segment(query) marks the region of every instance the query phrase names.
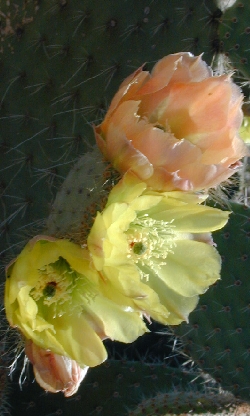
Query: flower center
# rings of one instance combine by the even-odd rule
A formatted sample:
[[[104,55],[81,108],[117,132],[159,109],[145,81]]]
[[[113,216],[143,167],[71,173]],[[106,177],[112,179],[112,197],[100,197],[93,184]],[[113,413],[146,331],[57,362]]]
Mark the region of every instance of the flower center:
[[[138,255],[141,255],[145,253],[147,249],[147,246],[141,242],[135,242],[137,243],[132,243],[132,247],[131,247],[134,253]]]
[[[169,252],[173,252],[173,248],[175,247],[175,240],[177,235],[174,230],[174,225],[163,221],[152,219],[146,214],[138,217],[131,223],[127,232],[126,232],[128,240],[128,252],[127,257],[137,264],[142,278],[148,279],[149,275],[146,270],[150,269],[157,273],[162,266],[166,264],[166,259]]]
[[[48,306],[55,305],[55,306],[64,304],[66,302],[70,301],[72,296],[72,292],[75,287],[76,282],[79,278],[78,274],[73,270],[71,268],[67,261],[60,256],[59,259],[54,263],[49,264],[44,266],[43,268],[39,269],[39,278],[35,287],[31,290],[30,294],[34,300],[40,304]]]
[[[49,282],[43,290],[43,293],[44,297],[49,297],[47,298],[53,297],[56,293],[56,289],[57,283],[55,282]]]

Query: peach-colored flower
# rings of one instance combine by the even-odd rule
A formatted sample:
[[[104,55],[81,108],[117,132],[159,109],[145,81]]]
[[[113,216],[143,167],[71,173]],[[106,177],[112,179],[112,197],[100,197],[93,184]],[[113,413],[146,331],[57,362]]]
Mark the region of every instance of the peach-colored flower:
[[[33,369],[36,380],[41,387],[47,391],[54,393],[61,391],[64,393],[65,397],[71,396],[77,392],[81,382],[86,375],[89,367],[86,366],[82,369],[77,363],[77,362],[67,357],[56,354],[49,350],[43,349],[36,345],[30,340],[26,340],[25,349],[25,353],[33,365]]]
[[[200,56],[196,57],[188,53],[178,53],[164,57],[154,67],[151,73],[144,71],[140,68],[125,80],[114,97],[104,120],[100,125],[94,128],[98,146],[106,157],[121,174],[130,169],[141,179],[154,189],[159,191],[174,190],[199,190],[216,186],[231,176],[240,165],[238,160],[246,154],[246,148],[238,133],[242,120],[242,112],[241,108],[243,97],[239,87],[233,83],[230,75],[213,76],[211,68],[203,61]]]

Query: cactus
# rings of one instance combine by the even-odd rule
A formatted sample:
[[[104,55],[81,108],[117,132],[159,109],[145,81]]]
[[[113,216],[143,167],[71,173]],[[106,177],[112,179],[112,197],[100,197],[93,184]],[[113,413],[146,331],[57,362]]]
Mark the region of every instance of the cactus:
[[[118,182],[120,175],[105,161],[96,145],[91,152],[87,152],[79,158],[77,162],[70,171],[57,194],[50,213],[45,225],[46,230],[45,233],[52,236],[63,237],[69,236],[70,239],[83,244],[86,240],[97,211],[102,211],[107,200],[108,195],[114,184]]]
[[[101,121],[112,96],[123,79],[146,61],[149,68],[164,55],[184,50],[199,54],[204,52],[204,59],[210,64],[217,52],[225,52],[233,64],[245,77],[249,77],[248,52],[245,43],[247,37],[248,2],[237,2],[232,7],[222,12],[213,0],[199,2],[192,0],[156,0],[151,2],[128,0],[107,0],[100,11],[100,1],[55,0],[27,1],[17,0],[1,4],[0,113],[0,156],[1,176],[0,180],[2,215],[1,222],[0,258],[4,265],[18,253],[28,239],[45,228],[55,235],[69,232],[63,227],[70,223],[75,212],[64,211],[65,216],[61,216],[59,205],[68,201],[63,187],[57,195],[51,213],[51,206],[57,192],[71,168],[81,155],[89,151],[94,143],[91,124]],[[178,389],[185,388],[193,376],[175,368],[166,368],[159,364],[154,371],[146,364],[132,363],[137,372],[130,371],[131,363],[109,362],[109,370],[104,366],[91,370],[78,395],[67,401],[60,396],[44,395],[36,384],[24,385],[21,392],[16,378],[11,387],[13,392],[10,398],[12,415],[23,413],[38,416],[75,413],[80,415],[84,407],[86,414],[113,415],[114,401],[132,414],[138,414],[136,408],[139,402],[148,407],[153,405],[145,400],[157,393],[171,392],[172,396]],[[229,375],[226,381],[221,377],[222,385],[229,389],[242,374],[240,364]],[[85,191],[77,194],[83,197],[88,196],[88,187],[97,185],[95,176],[89,173],[83,182]],[[6,403],[10,385],[3,370],[4,387],[0,405],[7,412]],[[247,392],[247,380],[242,378],[234,392],[245,399],[249,398]],[[114,376],[114,384],[110,386],[115,394],[110,401],[110,390],[106,389],[107,376],[111,383],[113,374],[122,375],[121,380]],[[231,319],[238,319],[239,307],[235,298],[236,307],[229,312]],[[159,411],[165,411],[165,396],[159,396]],[[207,397],[204,409],[211,409],[214,403]],[[187,388],[181,404],[186,407],[185,399],[191,400]],[[198,411],[196,394],[190,410]],[[235,47],[239,35],[242,40],[237,55]],[[248,355],[246,349],[242,356],[244,367],[247,363]],[[157,385],[151,377],[155,370],[159,379]],[[222,253],[226,239],[217,246]],[[130,401],[128,397],[128,386],[133,386]],[[104,197],[111,182],[107,182],[107,188],[102,188]],[[116,382],[125,390],[119,393]],[[248,310],[243,310],[241,316],[247,317]],[[212,375],[213,362],[207,368]],[[181,413],[187,407],[175,408]],[[230,21],[234,15],[238,18],[237,22]],[[236,231],[233,239],[240,240]],[[208,292],[212,298],[215,288]],[[100,176],[104,166],[100,163]],[[197,396],[203,399],[202,390]],[[140,380],[139,391],[137,384],[138,376]],[[117,180],[111,174],[110,181]],[[4,346],[7,357],[9,349]],[[242,231],[245,240],[249,237]],[[75,224],[80,218],[75,216]],[[98,387],[95,379],[100,380]]]
[[[11,380],[9,376],[11,371],[10,370],[12,364],[15,367],[17,361],[16,358],[18,354],[19,336],[15,330],[8,328],[3,308],[1,308],[0,315],[0,335],[1,339],[0,348],[0,416],[7,416],[11,415],[11,410],[12,406],[10,397],[12,392],[12,385]]]
[[[146,61],[149,68],[161,57],[170,53],[185,50],[198,54],[204,52],[204,58],[210,64],[214,51],[214,39],[218,21],[216,17],[220,12],[212,0],[199,2],[180,0],[177,6],[175,0],[149,2],[145,0],[138,2],[108,0],[100,12],[100,0],[83,2],[75,0],[66,1],[48,0],[36,1],[1,2],[2,27],[0,70],[1,79],[0,92],[0,132],[1,198],[3,209],[1,225],[2,235],[0,246],[1,258],[5,263],[20,251],[29,236],[33,235],[43,228],[43,220],[50,213],[50,205],[60,185],[78,156],[89,150],[89,144],[94,144],[91,123],[97,123],[102,119],[112,96],[125,77]]]
[[[226,414],[229,407],[230,411],[236,409],[237,401],[227,393],[223,392],[219,392],[209,391],[209,389],[204,389],[204,391],[197,391],[194,389],[188,391],[175,389],[166,393],[162,393],[152,398],[143,400],[136,408],[128,413],[128,416],[138,416],[145,415],[152,416],[156,414],[162,414],[166,416],[173,414],[173,410],[177,414],[187,414],[191,412],[195,412],[195,414],[201,414],[206,412],[206,415],[219,414]]]
[[[249,347],[249,328],[248,324],[250,311],[249,302],[249,281],[248,277],[250,264],[249,249],[250,221],[250,209],[241,204],[231,203],[232,213],[228,224],[220,231],[214,233],[214,240],[222,257],[222,273],[221,280],[205,294],[201,298],[196,310],[190,316],[189,324],[182,324],[174,330],[181,338],[184,345],[184,351],[189,356],[205,371],[209,373],[217,382],[221,383],[222,388],[232,392],[235,396],[250,402],[249,365],[250,352]]]
[[[156,414],[149,412],[157,409],[157,414],[163,414],[169,411],[176,414],[180,414],[187,410],[209,410],[214,413],[220,409],[226,408],[235,401],[232,396],[204,389],[202,375],[194,383],[196,387],[190,388],[196,375],[177,368],[172,368],[162,363],[147,364],[139,361],[109,360],[101,366],[90,370],[84,382],[76,395],[69,399],[65,399],[60,395],[44,394],[37,384],[25,381],[22,387],[22,391],[17,391],[12,396],[12,401],[15,405],[12,412],[12,416],[24,413],[29,416],[41,416],[62,414],[66,416],[71,415],[73,411],[77,416],[84,414],[89,415],[130,416],[141,414]],[[145,397],[152,397],[147,405],[148,413],[144,410],[146,403]]]
[[[8,375],[8,370],[6,367],[6,363],[5,361],[1,359],[0,362],[0,414],[4,416],[8,414],[9,414],[11,405],[10,404],[10,381]]]
[[[78,395],[70,399],[63,399],[61,395],[53,396],[49,395],[45,406],[44,397],[38,386],[31,385],[26,380],[20,392],[17,380],[13,385],[14,393],[11,400],[14,405],[13,416],[17,410],[27,411],[30,415],[34,414],[44,416],[55,412],[63,412],[66,416],[74,408],[78,411],[78,406],[84,406],[86,414],[133,415],[145,414],[152,415],[155,410],[160,414],[173,411],[177,414],[192,410],[197,413],[207,412],[216,413],[236,402],[233,396],[221,394],[217,388],[211,391],[202,389],[204,381],[199,373],[198,382],[195,375],[191,372],[183,370],[179,367],[175,368],[160,361],[159,350],[157,354],[158,362],[149,364],[142,357],[142,349],[137,340],[138,346],[136,350],[141,360],[140,362],[121,361],[109,361],[102,366],[90,370],[89,374],[83,383]],[[100,202],[106,198],[109,189],[117,180],[117,175],[113,174],[108,164],[102,161],[98,151],[95,147],[92,152],[87,153],[80,158],[66,179],[56,197],[51,214],[47,222],[47,228],[50,233],[58,236],[70,234],[74,239],[74,224],[77,230],[83,217],[94,203],[94,211]],[[243,229],[243,225],[248,221],[249,212],[239,204],[233,204],[234,211],[239,213],[233,215],[228,227],[220,232],[222,240],[230,241],[229,234],[233,244],[236,238],[237,228],[240,223],[239,216],[243,222],[242,229],[248,239],[248,228]],[[98,393],[92,395],[88,389],[90,385],[99,385]],[[135,392],[130,394],[128,399],[127,391],[129,386],[136,387]],[[215,287],[208,292],[212,297],[211,306]],[[234,307],[236,316],[238,298],[236,298]],[[219,237],[215,235],[220,252]],[[244,241],[239,249],[241,255],[244,245]],[[225,277],[223,276],[223,289],[225,293]],[[239,260],[248,265],[245,257]],[[208,319],[209,325],[213,322],[210,315]],[[238,272],[239,265],[235,265],[235,272]],[[93,172],[93,160],[97,161]],[[249,398],[245,395],[240,395],[244,400]],[[40,399],[44,404],[40,411]],[[27,399],[32,392],[32,400]],[[116,382],[122,378],[122,384]],[[165,334],[160,337],[168,339]],[[213,371],[209,369],[209,373],[213,375]],[[118,407],[114,407],[114,399]],[[187,347],[185,353],[190,353]],[[202,319],[200,310],[198,315]],[[239,345],[235,351],[239,352]],[[240,346],[243,340],[239,339]],[[140,378],[140,387],[137,383]],[[241,383],[246,383],[245,378]],[[100,401],[105,404],[100,406]],[[74,206],[74,210],[68,209]],[[204,294],[202,301],[206,299]],[[230,340],[232,336],[230,328]],[[120,384],[124,390],[120,390]],[[222,387],[228,388],[227,384]],[[217,345],[219,340],[215,339]],[[108,399],[112,396],[112,400]]]
[[[1,393],[0,394],[0,410],[2,416],[7,415],[10,409],[9,396],[9,384],[8,375],[7,371],[1,363],[0,376],[0,389]]]
[[[220,46],[223,52],[227,57],[232,66],[233,69],[237,71],[237,74],[242,81],[242,77],[249,81],[250,72],[249,68],[250,58],[249,42],[250,30],[249,17],[250,9],[250,5],[248,1],[243,1],[237,0],[233,6],[227,9],[221,18],[221,23],[219,26],[219,30]]]

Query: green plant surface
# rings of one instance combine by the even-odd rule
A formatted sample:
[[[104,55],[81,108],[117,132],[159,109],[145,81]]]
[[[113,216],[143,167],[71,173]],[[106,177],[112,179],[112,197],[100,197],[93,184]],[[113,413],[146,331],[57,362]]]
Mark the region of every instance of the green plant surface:
[[[162,393],[148,399],[143,400],[137,407],[137,408],[129,412],[128,416],[144,416],[142,415],[154,416],[160,414],[166,416],[173,414],[186,414],[199,415],[197,414],[210,415],[215,414],[219,415],[228,414],[228,408],[230,412],[235,410],[236,402],[235,398],[227,393],[216,390],[213,391],[205,388],[201,391],[195,389],[195,387],[187,391],[173,390],[166,393]]]
[[[232,214],[227,225],[221,230],[214,233],[214,240],[222,257],[222,269],[221,280],[207,291],[201,298],[196,310],[191,313],[188,325],[184,323],[174,329],[176,334],[181,337],[185,353],[193,359],[198,366],[211,375],[215,380],[221,384],[222,388],[231,392],[236,396],[250,402],[250,336],[249,327],[250,305],[250,285],[249,281],[250,259],[250,208],[236,203],[231,203]]]
[[[226,10],[225,11],[221,18],[221,23],[219,26],[219,36],[223,53],[227,56],[232,67],[235,71],[241,81],[245,82],[249,81],[250,73],[250,50],[249,46],[250,34],[250,4],[248,0],[243,1],[241,0],[237,0],[234,5]]]
[[[124,78],[145,63],[149,70],[157,60],[170,53],[189,51],[195,54],[204,53],[204,58],[210,65],[215,51],[219,10],[212,0],[204,2],[181,0],[156,0],[149,2],[145,0],[107,0],[102,8],[103,0],[70,0],[66,1],[58,0],[26,1],[18,0],[14,2],[1,2],[1,12],[0,99],[0,167],[1,223],[0,257],[4,265],[19,252],[28,238],[42,230],[57,191],[78,157],[90,150],[94,142],[92,123],[98,124],[102,119],[113,95]]]
[[[180,368],[170,367],[163,363],[146,363],[142,361],[110,360],[98,367],[90,369],[77,394],[69,398],[64,398],[62,394],[44,393],[37,384],[32,382],[32,375],[29,371],[30,380],[26,379],[21,391],[17,381],[12,385],[16,388],[12,393],[12,404],[14,404],[12,416],[23,414],[29,416],[72,415],[79,416],[86,415],[125,416],[148,415],[153,416],[170,414],[183,415],[183,413],[202,414],[224,414],[228,408],[233,409],[238,402],[230,394],[220,391],[214,387],[204,387],[204,380],[202,376]]]
[[[59,203],[64,191],[61,187],[70,170],[81,156],[92,150],[94,143],[92,124],[101,122],[111,99],[123,79],[144,63],[146,69],[150,69],[157,60],[170,53],[189,51],[197,55],[202,53],[205,61],[210,65],[216,53],[221,51],[223,40],[226,53],[235,45],[235,25],[230,23],[231,45],[225,40],[224,28],[235,7],[223,14],[214,1],[178,0],[139,0],[105,0],[105,6],[103,0],[17,0],[1,2],[0,109],[0,192],[1,202],[0,225],[0,251],[1,273],[5,264],[18,254],[29,238],[42,231],[47,224],[46,219]],[[152,366],[120,362],[110,362],[90,371],[78,394],[66,400],[61,394],[53,395],[43,392],[31,377],[20,389],[17,372],[11,385],[11,415],[43,416],[70,415],[122,415],[121,411],[128,412],[142,401],[164,390],[183,389],[194,377],[178,369],[170,369],[161,365]],[[247,335],[243,343],[235,341],[236,351],[240,351],[241,362],[228,371],[231,389],[244,398],[247,394],[246,370],[239,369],[248,362]],[[245,327],[240,323],[237,327],[238,309],[237,305],[226,314],[225,310],[216,316],[228,316],[235,325],[227,329],[228,333],[236,338],[235,328]],[[232,62],[236,61],[235,67],[247,76],[246,63],[232,57]],[[199,346],[200,355],[197,360],[201,366],[206,347]],[[227,359],[224,350],[216,353],[216,359]],[[235,288],[233,282],[238,281],[237,270],[228,285]],[[211,305],[217,311],[214,304],[224,302],[224,293]],[[3,382],[4,398],[9,390],[9,383]],[[217,367],[215,375],[220,381],[222,369]],[[239,237],[234,234],[234,242],[239,250]],[[208,343],[217,334],[212,332],[211,337],[205,336]],[[241,314],[246,319],[250,310],[246,309]],[[237,252],[231,248],[232,261]],[[197,333],[197,327],[192,327],[190,333]],[[243,59],[247,52],[243,43]],[[245,31],[241,38],[248,39]],[[62,226],[63,220],[53,227]],[[239,373],[243,377],[238,385]],[[246,350],[237,349],[242,344]],[[204,315],[201,308],[201,323]],[[54,228],[52,232],[63,232]],[[209,372],[214,363],[208,365]],[[248,264],[241,259],[240,264]],[[212,288],[211,296],[217,288]],[[4,347],[6,354],[10,349]],[[241,215],[241,224],[245,224]]]

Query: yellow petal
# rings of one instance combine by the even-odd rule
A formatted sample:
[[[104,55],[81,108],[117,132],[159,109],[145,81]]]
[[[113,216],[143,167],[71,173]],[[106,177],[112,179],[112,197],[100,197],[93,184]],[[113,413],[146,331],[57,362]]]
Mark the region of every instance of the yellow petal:
[[[92,307],[91,303],[85,305],[85,308],[92,317],[95,323],[101,328],[103,333],[110,338],[122,342],[129,343],[135,341],[138,337],[149,331],[138,313],[131,310],[126,306],[124,308],[114,302],[111,302],[108,298],[97,296],[94,301],[94,306]]]
[[[199,299],[198,294],[197,296],[187,297],[180,294],[175,291],[175,288],[171,288],[162,280],[156,276],[153,278],[149,279],[147,284],[158,294],[161,303],[166,306],[169,312],[168,317],[163,317],[159,315],[151,314],[152,318],[166,325],[177,325],[184,321],[188,321],[188,317],[190,313],[194,310],[197,304]]]
[[[106,295],[124,308],[128,305],[133,311],[138,311],[146,315],[149,315],[155,318],[160,317],[158,320],[161,322],[166,323],[166,319],[169,314],[169,312],[166,306],[160,302],[157,292],[151,289],[147,283],[142,281],[140,277],[139,270],[128,262],[127,264],[121,264],[116,267],[103,267],[104,275],[108,278],[103,285],[107,285]]]
[[[181,240],[176,242],[176,247],[174,247],[173,252],[169,252],[166,263],[159,271],[159,277],[174,291],[186,297],[189,297],[204,293],[210,285],[220,278],[221,259],[215,248],[207,244],[195,241],[187,240]]]
[[[90,367],[97,366],[107,359],[107,352],[100,338],[87,322],[84,316],[80,316],[76,319],[72,319],[71,317],[62,316],[61,318],[57,318],[57,322],[55,323],[56,329],[56,338],[63,346],[66,356],[70,357],[76,361],[80,365],[86,365]]]
[[[19,307],[21,318],[22,319],[27,322],[32,321],[30,322],[35,321],[38,310],[37,304],[36,303],[29,295],[31,288],[30,286],[23,286],[19,291],[17,295],[17,300]]]
[[[145,183],[140,180],[136,175],[129,171],[128,173],[124,175],[122,180],[118,182],[118,184],[114,187],[110,193],[107,204],[107,206],[116,202],[122,203],[123,202],[129,203],[133,201],[139,196],[142,194],[142,193],[146,188],[147,187]]]
[[[156,208],[154,213],[150,212],[150,217],[156,219],[161,220],[168,223],[172,222],[173,226],[180,232],[201,233],[213,231],[220,229],[227,223],[230,212],[228,211],[224,211],[214,208],[206,206],[187,205],[185,209],[182,207],[177,207],[160,212],[160,206],[158,213]]]

